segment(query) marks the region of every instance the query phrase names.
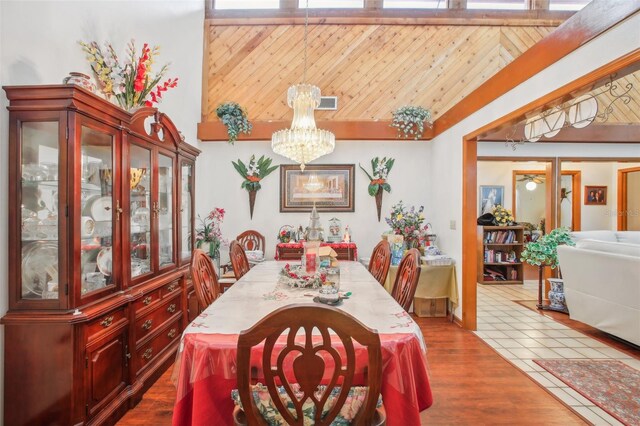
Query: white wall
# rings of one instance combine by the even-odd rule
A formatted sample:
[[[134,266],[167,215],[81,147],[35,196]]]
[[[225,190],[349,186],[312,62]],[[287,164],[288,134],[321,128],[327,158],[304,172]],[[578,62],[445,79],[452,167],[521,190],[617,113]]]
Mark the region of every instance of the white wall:
[[[327,232],[329,219],[335,217],[340,218],[343,228],[349,224],[353,241],[357,243],[359,257],[368,257],[383,232],[390,230],[384,219],[393,204],[401,200],[406,205],[424,205],[427,209],[431,199],[428,193],[428,181],[433,178],[427,168],[427,144],[423,142],[405,141],[400,142],[366,141],[337,141],[334,153],[316,160],[313,164],[355,164],[355,213],[340,213],[320,212],[321,224]],[[288,160],[271,152],[270,141],[238,142],[233,146],[225,142],[204,142],[199,145],[203,152],[197,167],[197,185],[198,212],[202,217],[215,207],[226,208],[227,214],[222,227],[223,235],[230,240],[245,230],[254,229],[266,236],[267,258],[273,258],[277,232],[283,224],[307,227],[310,213],[279,213],[280,171],[276,170],[262,182],[262,188],[257,194],[253,220],[249,217],[248,192],[240,188],[242,179],[232,166],[231,161],[241,160],[246,163],[253,154],[259,156],[264,154],[272,158],[275,164],[292,164]],[[367,193],[368,179],[358,166],[359,162],[370,172],[370,159],[376,156],[391,156],[396,160],[388,179],[392,189],[390,193],[384,192],[381,219],[378,223],[374,198]],[[226,261],[227,251],[222,251],[222,261]]]
[[[615,59],[640,47],[640,32],[636,31],[640,24],[640,12],[636,14],[602,35],[594,39],[530,79],[526,81],[437,137],[429,145],[430,172],[433,178],[430,182],[432,188],[430,192],[432,196],[427,213],[436,229],[440,230],[440,245],[458,260],[457,264],[460,290],[461,296],[462,274],[461,264],[462,252],[462,242],[460,230],[462,217],[462,141],[464,136],[547,93],[556,89],[595,69],[608,63]],[[455,221],[456,230],[450,229],[449,225],[451,220]],[[456,315],[461,316],[461,308],[457,309]]]
[[[144,42],[161,46],[161,52],[156,65],[172,62],[168,77],[179,76],[179,87],[166,93],[164,102],[158,108],[168,114],[190,143],[196,144],[196,125],[200,117],[204,0],[163,1],[21,1],[1,0],[0,5],[0,85],[59,84],[70,71],[91,72],[77,41],[82,40],[110,41],[116,50],[124,52],[128,41],[135,37],[139,49]],[[6,98],[3,91],[0,98],[0,205],[7,206],[7,172],[8,118]],[[0,209],[0,315],[7,311],[7,208]],[[4,348],[0,352],[0,370],[4,365]],[[0,375],[0,387],[5,382]],[[4,347],[3,334],[0,338]]]

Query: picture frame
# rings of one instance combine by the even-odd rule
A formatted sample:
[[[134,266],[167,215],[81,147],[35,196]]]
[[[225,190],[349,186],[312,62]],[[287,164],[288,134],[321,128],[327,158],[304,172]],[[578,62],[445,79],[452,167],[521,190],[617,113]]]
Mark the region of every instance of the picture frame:
[[[322,212],[354,212],[355,164],[319,164],[315,165],[306,165],[304,172],[301,171],[299,165],[280,165],[280,212],[310,212],[315,204],[317,211]]]
[[[603,206],[607,204],[607,186],[596,186],[584,185],[584,205],[601,205]]]
[[[492,213],[493,208],[498,204],[504,206],[504,186],[488,185],[481,185],[479,188],[479,216],[486,213]]]

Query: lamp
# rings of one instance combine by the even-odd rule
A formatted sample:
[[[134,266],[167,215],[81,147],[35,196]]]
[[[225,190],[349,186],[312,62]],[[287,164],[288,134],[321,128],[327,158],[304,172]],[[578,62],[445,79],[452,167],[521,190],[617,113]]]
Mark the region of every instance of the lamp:
[[[334,134],[326,130],[317,129],[314,116],[314,110],[320,105],[320,91],[318,87],[306,83],[307,53],[308,23],[308,0],[307,4],[304,28],[304,66],[303,83],[289,87],[287,94],[287,102],[294,112],[291,128],[277,131],[272,136],[272,150],[276,153],[292,160],[300,164],[300,168],[303,172],[306,164],[322,156],[333,152],[335,145],[335,138]]]
[[[537,186],[536,182],[532,181],[530,181],[526,183],[525,188],[530,191],[531,191],[535,190]]]

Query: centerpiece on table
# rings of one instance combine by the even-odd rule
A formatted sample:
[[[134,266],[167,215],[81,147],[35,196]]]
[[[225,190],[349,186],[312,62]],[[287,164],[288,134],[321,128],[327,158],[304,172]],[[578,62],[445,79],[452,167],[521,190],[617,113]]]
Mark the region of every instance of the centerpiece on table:
[[[294,288],[311,288],[316,289],[321,287],[326,282],[327,278],[326,270],[322,269],[318,269],[315,273],[307,273],[304,267],[300,265],[295,265],[293,266],[287,263],[280,272],[280,282]]]
[[[145,42],[139,54],[133,39],[128,44],[126,54],[123,61],[121,61],[110,43],[106,43],[103,50],[95,41],[87,43],[81,41],[80,45],[85,53],[100,87],[101,92],[109,99],[114,97],[119,105],[128,111],[145,106],[150,107],[162,100],[163,93],[169,89],[177,86],[179,78],[170,78],[160,83],[168,70],[168,64],[163,65],[157,73],[153,73],[152,68],[155,58],[159,53],[159,47],[155,46],[152,48]]]
[[[528,263],[533,266],[537,266],[539,271],[538,281],[538,302],[537,307],[540,309],[548,309],[566,312],[566,306],[564,303],[564,298],[563,285],[561,280],[557,281],[549,280],[552,284],[552,288],[549,294],[551,305],[544,305],[542,298],[542,288],[544,268],[548,266],[554,269],[558,266],[557,247],[563,244],[575,246],[571,238],[567,227],[553,229],[549,234],[544,235],[537,240],[526,244],[524,249],[521,254],[520,260]]]
[[[196,247],[206,252],[217,264],[219,267],[220,257],[220,249],[223,244],[227,245],[227,241],[222,237],[221,225],[224,219],[225,214],[225,210],[221,208],[215,208],[203,219],[198,214],[198,220],[200,221],[200,225],[196,230],[196,237],[195,239]]]
[[[407,249],[418,248],[419,244],[419,237],[421,233],[427,231],[422,226],[425,220],[423,213],[425,207],[421,206],[417,209],[413,206],[408,208],[403,205],[402,201],[400,201],[392,207],[389,217],[386,217],[385,220],[392,230],[394,234],[403,236],[405,245]]]
[[[393,166],[395,160],[392,158],[383,157],[382,159],[376,157],[371,160],[372,174],[371,174],[360,165],[359,166],[366,174],[370,181],[368,188],[368,192],[370,196],[374,196],[376,200],[377,213],[379,222],[381,218],[382,196],[384,191],[390,192],[391,188],[387,181],[388,174]]]
[[[247,190],[249,194],[250,210],[250,218],[252,219],[257,191],[261,189],[260,181],[277,169],[279,165],[271,166],[272,159],[263,155],[257,161],[254,154],[252,155],[247,165],[246,165],[238,158],[237,163],[232,161],[233,166],[244,179],[240,187]]]

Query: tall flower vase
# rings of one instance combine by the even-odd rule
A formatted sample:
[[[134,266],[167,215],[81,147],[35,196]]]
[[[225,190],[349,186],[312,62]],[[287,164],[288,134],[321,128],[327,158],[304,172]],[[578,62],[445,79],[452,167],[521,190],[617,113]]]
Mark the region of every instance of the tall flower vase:
[[[250,213],[250,217],[252,220],[254,208],[257,191],[258,190],[250,190],[249,193],[249,201]]]
[[[380,185],[376,194],[375,195],[376,204],[377,212],[378,222],[380,222],[381,218],[382,198],[383,194],[383,189],[381,185]]]

